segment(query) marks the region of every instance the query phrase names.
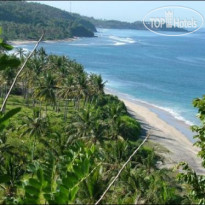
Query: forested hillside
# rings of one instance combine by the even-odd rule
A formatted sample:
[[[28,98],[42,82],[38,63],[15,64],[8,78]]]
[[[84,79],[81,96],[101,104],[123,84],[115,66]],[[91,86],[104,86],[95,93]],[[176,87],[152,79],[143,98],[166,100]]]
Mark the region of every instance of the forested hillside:
[[[3,29],[3,37],[8,40],[22,39],[25,40],[36,40],[44,29],[45,31],[45,40],[63,39],[75,36],[82,37],[93,37],[96,30],[95,26],[93,24],[79,16],[73,16],[69,13],[53,7],[37,3],[27,2],[6,2],[2,1],[4,2],[0,2],[0,25]]]
[[[137,21],[132,23],[123,21],[113,20],[108,20],[96,19],[92,17],[88,17],[84,16],[83,17],[94,25],[99,28],[118,29],[126,29],[143,30],[147,30],[142,21]],[[78,17],[81,15],[75,14],[73,14],[74,16]]]
[[[128,112],[124,104],[117,97],[105,94],[104,89],[105,84],[100,75],[85,73],[83,66],[65,56],[48,55],[43,48],[37,50],[31,55],[21,48],[17,48],[11,56],[6,52],[14,49],[0,38],[0,100],[1,104],[0,115],[0,204],[140,204],[205,204],[205,180],[204,175],[197,175],[184,161],[175,168],[181,169],[176,178],[177,171],[162,167],[168,162],[159,154],[162,149],[156,144],[141,138],[141,126]],[[194,100],[194,105],[199,111],[198,116],[201,121],[201,125],[191,127],[196,134],[196,145],[200,150],[198,154],[202,160],[202,166],[205,167],[205,134],[205,97]]]
[[[104,83],[100,75],[86,73],[82,65],[64,56],[49,55],[41,48],[35,51],[20,74],[5,106],[1,102],[0,121],[0,204],[94,204],[100,197],[115,175],[132,153],[143,140],[139,138],[141,129],[140,124],[130,116],[124,104],[116,97],[104,93]],[[148,143],[146,146],[142,147],[129,163],[121,176],[109,192],[102,200],[102,204],[134,204],[136,200],[148,203],[163,204],[171,204],[182,200],[176,183],[168,170],[159,170],[156,163],[162,159],[154,151]],[[28,56],[22,48],[17,48],[14,55],[8,56],[6,52],[13,48],[0,38],[0,101],[4,100],[16,75]],[[162,197],[168,192],[168,197]]]
[[[116,29],[124,29],[141,30],[146,30],[148,29],[144,26],[143,21],[136,21],[131,23],[129,22],[120,21],[116,20],[108,20],[96,19],[92,17],[88,17],[84,16],[82,17],[84,18],[90,22],[94,25],[99,28]],[[182,32],[186,31],[185,29],[181,28],[174,27],[170,28],[166,28],[165,25],[164,26],[157,28],[151,29],[154,30],[169,31]],[[146,22],[146,25],[149,29],[150,27],[150,22]],[[77,14],[73,14],[73,16],[78,17],[80,17],[81,16]]]
[[[146,30],[146,29],[142,21],[137,21],[132,23],[119,21],[115,20],[105,20],[95,19],[91,17],[82,16],[78,14],[71,13],[49,6],[37,3],[28,2],[20,1],[15,2],[13,1],[0,1],[0,25],[3,29],[4,33],[3,34],[4,39],[9,40],[36,40],[43,31],[45,31],[45,40],[53,40],[69,38],[74,36],[81,37],[93,37],[96,31],[96,27],[103,28],[121,29],[125,29]],[[168,31],[185,31],[184,29],[176,28],[166,28],[164,27],[159,30]],[[150,26],[148,22],[147,24],[148,28]]]

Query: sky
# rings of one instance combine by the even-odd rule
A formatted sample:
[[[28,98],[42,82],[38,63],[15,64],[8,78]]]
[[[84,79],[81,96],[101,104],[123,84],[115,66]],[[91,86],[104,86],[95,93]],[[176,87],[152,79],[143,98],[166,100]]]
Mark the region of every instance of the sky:
[[[99,19],[114,20],[118,20],[122,21],[133,22],[137,20],[143,20],[144,16],[150,11],[156,8],[164,6],[183,6],[191,8],[199,12],[205,17],[205,1],[146,1],[90,1],[42,1],[38,3],[46,4],[55,7],[59,8],[63,10],[69,11],[83,15]],[[184,14],[185,16],[190,14]]]

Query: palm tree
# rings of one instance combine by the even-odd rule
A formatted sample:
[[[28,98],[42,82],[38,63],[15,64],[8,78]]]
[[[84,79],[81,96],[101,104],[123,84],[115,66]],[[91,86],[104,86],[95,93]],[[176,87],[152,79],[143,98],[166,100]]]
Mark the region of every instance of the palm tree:
[[[54,75],[53,76],[50,72],[46,72],[42,78],[40,80],[40,85],[37,85],[39,86],[35,88],[34,95],[36,98],[43,102],[46,102],[46,114],[47,112],[47,107],[48,103],[55,106],[56,104],[56,91],[58,88],[56,84],[56,81]]]
[[[155,204],[176,204],[177,198],[179,199],[179,196],[175,195],[176,189],[173,185],[169,184],[169,178],[170,178],[167,173],[168,170],[161,169],[163,170],[160,170],[153,172],[147,180],[148,180],[149,186],[145,193],[144,197],[145,199],[145,203],[149,203],[151,202]]]
[[[1,71],[0,76],[0,97],[2,97],[2,100],[6,94],[6,85],[7,83]]]
[[[76,86],[75,88],[74,80],[73,76],[68,76],[67,78],[63,78],[61,82],[58,83],[58,87],[59,87],[57,94],[58,97],[63,99],[65,102],[65,108],[64,117],[65,121],[67,119],[68,105],[69,101],[74,99],[76,91]]]
[[[26,51],[22,48],[16,48],[15,56],[16,55],[20,57],[20,59],[24,59],[26,55]]]
[[[84,75],[80,75],[75,78],[76,82],[75,80],[76,90],[76,96],[78,104],[78,110],[79,108],[80,99],[82,99],[83,97],[84,101],[84,106],[85,104],[87,99],[86,98],[88,95],[88,91],[87,76],[86,74],[82,74]]]
[[[37,52],[40,60],[42,61],[40,62],[44,62],[46,59],[47,55],[45,50],[42,46]]]
[[[19,127],[19,131],[20,129],[22,132],[21,136],[27,135],[30,137],[34,137],[33,146],[31,154],[31,158],[33,161],[34,157],[34,154],[36,146],[37,141],[37,137],[40,138],[41,138],[48,133],[49,123],[48,118],[44,116],[41,117],[41,115],[40,110],[36,109],[33,112],[33,117],[26,116],[23,122],[23,125]]]
[[[85,138],[92,139],[96,144],[97,140],[100,141],[104,136],[105,124],[102,123],[104,122],[100,120],[100,114],[98,109],[97,111],[94,107],[88,106],[85,108],[81,109],[78,111],[76,111],[72,119],[71,120],[71,124],[69,124],[67,128],[70,135],[71,134],[75,137],[73,138],[79,137],[85,139]]]
[[[106,82],[103,82],[101,75],[91,74],[89,77],[89,82],[90,90],[93,96],[94,95],[104,94],[104,87]]]
[[[4,78],[7,83],[7,86],[10,86],[12,83],[15,76],[15,73],[16,69],[9,67],[7,67],[2,73],[3,78]]]
[[[2,92],[2,97],[4,98],[4,95],[6,95],[6,94],[8,91],[8,89],[11,85],[16,74],[16,68],[8,67],[2,71],[1,72],[1,78],[0,76],[2,84],[0,85],[4,85],[4,89],[2,88],[2,91],[5,90],[4,91],[4,93]]]
[[[75,86],[74,82],[75,84],[73,76],[67,76],[69,77],[65,78],[61,81],[62,82],[58,84],[59,89],[57,93],[57,95],[63,99],[67,100],[70,99],[74,98],[76,90]]]
[[[109,104],[109,106],[107,106],[107,110],[108,120],[109,129],[106,131],[109,133],[107,133],[110,138],[115,140],[122,137],[121,134],[121,129],[123,126],[122,121],[121,123],[120,116],[123,116],[121,115],[125,114],[125,110],[123,108],[120,104],[116,104],[112,103],[114,104]]]
[[[64,78],[65,77],[68,71],[67,67],[68,65],[68,61],[66,57],[64,56],[60,57],[62,56],[51,55],[49,56],[48,57],[48,61],[46,69],[48,70],[52,70],[61,74],[63,73],[64,74]]]
[[[63,57],[58,57],[58,64],[57,64],[59,71],[59,73],[62,78],[66,78],[66,77],[69,73],[69,62],[67,57],[65,56],[61,56]]]
[[[76,111],[76,113],[72,119],[72,125],[75,129],[76,131],[76,135],[82,138],[84,138],[91,137],[92,129],[93,125],[92,127],[93,122],[96,120],[96,115],[92,112],[90,107],[87,107],[87,108]]]
[[[37,77],[38,76],[39,76],[43,70],[43,69],[45,65],[45,63],[39,60],[40,59],[36,57],[38,56],[34,57],[28,62],[27,67],[31,70],[33,70]]]
[[[4,204],[8,204],[13,202],[11,199],[16,197],[17,191],[18,190],[17,188],[21,182],[22,179],[26,171],[26,161],[23,156],[24,155],[20,155],[19,152],[18,153],[8,154],[4,154],[4,159],[2,163],[1,161],[0,167],[0,171],[1,179],[5,180],[3,186],[1,182],[0,188],[1,186],[1,193],[2,195],[4,191],[4,197],[1,197],[1,203]]]
[[[102,166],[99,166],[92,174],[92,175],[87,178],[82,184],[82,192],[81,189],[79,195],[81,199],[82,197],[82,203],[85,204],[93,204],[98,200],[105,189],[106,188],[106,184],[102,178],[103,172]]]

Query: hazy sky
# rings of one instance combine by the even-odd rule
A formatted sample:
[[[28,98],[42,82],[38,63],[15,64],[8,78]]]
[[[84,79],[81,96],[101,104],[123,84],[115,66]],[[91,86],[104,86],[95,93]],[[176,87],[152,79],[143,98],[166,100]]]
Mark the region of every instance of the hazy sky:
[[[205,2],[201,1],[184,2],[184,1],[148,1],[149,2],[141,1],[41,1],[41,3],[53,6],[59,8],[63,10],[70,11],[70,7],[72,12],[91,17],[91,16],[96,18],[103,19],[110,19],[126,21],[132,22],[138,20],[142,20],[146,13],[153,9],[163,6],[171,6],[175,5],[180,6],[185,6],[194,9],[199,12],[205,17]]]

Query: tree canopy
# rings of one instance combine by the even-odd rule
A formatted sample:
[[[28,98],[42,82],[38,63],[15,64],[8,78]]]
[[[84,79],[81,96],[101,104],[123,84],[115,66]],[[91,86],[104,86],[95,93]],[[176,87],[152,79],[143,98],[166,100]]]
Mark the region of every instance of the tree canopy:
[[[13,40],[17,39],[28,40],[36,40],[41,33],[45,30],[45,35],[44,39],[49,40],[59,39],[63,39],[75,36],[93,37],[96,30],[95,26],[91,23],[80,16],[77,17],[68,12],[49,6],[38,3],[27,2],[21,1],[16,2],[2,1],[0,4],[0,25],[3,29],[3,38],[7,40]]]

